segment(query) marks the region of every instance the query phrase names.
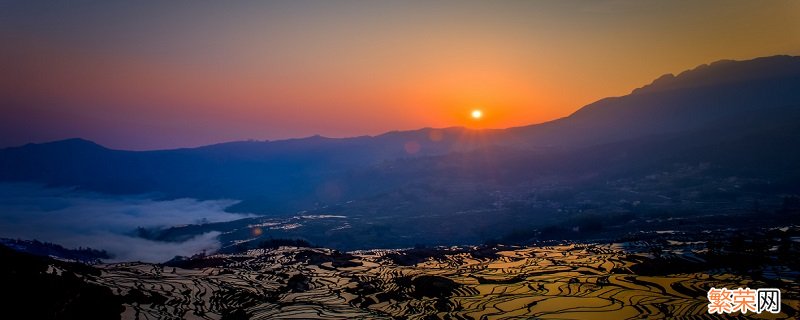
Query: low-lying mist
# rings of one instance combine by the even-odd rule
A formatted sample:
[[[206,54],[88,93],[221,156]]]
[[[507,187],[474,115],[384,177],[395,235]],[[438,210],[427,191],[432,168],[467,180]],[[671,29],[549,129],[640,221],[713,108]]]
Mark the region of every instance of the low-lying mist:
[[[85,192],[67,188],[46,188],[38,185],[2,183],[0,187],[0,237],[51,242],[70,248],[83,247],[105,250],[113,256],[112,261],[131,261],[164,262],[177,255],[189,256],[204,250],[213,251],[219,248],[218,232],[211,232],[199,235],[183,242],[163,242],[147,240],[133,235],[137,227],[158,228],[204,222],[217,222],[234,220],[248,217],[247,215],[228,213],[224,209],[238,202],[234,200],[210,200],[182,199],[159,201],[150,196],[114,196]]]

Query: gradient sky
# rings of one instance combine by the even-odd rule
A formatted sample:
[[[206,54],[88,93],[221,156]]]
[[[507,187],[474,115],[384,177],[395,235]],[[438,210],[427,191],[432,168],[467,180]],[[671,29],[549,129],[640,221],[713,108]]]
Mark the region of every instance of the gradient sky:
[[[568,115],[584,105],[604,97],[623,95],[665,73],[675,73],[721,59],[742,59],[779,54],[800,55],[800,1],[476,1],[189,1],[0,1],[0,147],[81,136],[112,148],[139,150],[194,146],[232,140],[289,138],[319,134],[336,137],[381,133],[389,130],[455,126],[498,128],[537,123]],[[469,119],[471,109],[482,108],[485,116],[480,122]]]

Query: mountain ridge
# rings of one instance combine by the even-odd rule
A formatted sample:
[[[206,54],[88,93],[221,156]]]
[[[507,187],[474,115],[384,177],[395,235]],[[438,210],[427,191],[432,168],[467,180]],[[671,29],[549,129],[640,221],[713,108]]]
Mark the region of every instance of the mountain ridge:
[[[394,130],[379,134],[337,138],[327,137],[318,134],[306,137],[271,140],[240,140],[218,143],[195,147],[139,151],[139,152],[184,150],[216,148],[233,145],[262,145],[319,142],[323,141],[346,142],[375,139],[384,139],[398,136],[409,135],[418,137],[433,131],[456,133],[473,132],[493,133],[518,132],[556,125],[562,122],[579,118],[598,109],[602,112],[608,112],[607,105],[617,103],[622,99],[637,98],[641,95],[656,94],[665,94],[672,90],[695,90],[723,85],[737,84],[768,79],[790,82],[790,89],[800,88],[800,56],[777,55],[768,57],[761,57],[749,60],[720,60],[707,64],[703,64],[675,75],[670,73],[657,78],[648,84],[633,90],[629,95],[603,98],[584,106],[567,116],[539,123],[499,129],[472,129],[461,126],[434,128],[428,127],[410,130]],[[74,144],[78,141],[88,142],[110,150],[129,151],[120,149],[112,149],[83,138],[70,138],[40,143],[31,143],[20,146],[1,148],[3,150],[34,145],[63,144]]]
[[[645,155],[647,145],[672,137],[687,137],[680,141],[703,141],[703,148],[713,148],[715,143],[740,138],[740,132],[725,129],[745,126],[748,118],[766,119],[751,127],[757,132],[766,132],[772,127],[788,127],[780,133],[794,138],[795,115],[800,103],[800,57],[777,56],[744,61],[719,62],[681,73],[674,79],[691,79],[686,87],[656,84],[661,87],[675,87],[668,90],[646,90],[624,96],[605,98],[584,107],[569,116],[540,124],[502,129],[475,130],[462,127],[428,128],[406,131],[391,131],[379,135],[344,138],[311,137],[270,141],[238,141],[191,148],[148,151],[130,151],[109,149],[82,138],[0,149],[0,181],[41,183],[56,186],[73,186],[105,193],[160,193],[167,198],[190,197],[205,199],[227,198],[244,200],[242,205],[233,209],[263,213],[305,210],[322,203],[359,199],[435,177],[443,181],[466,179],[474,183],[486,178],[485,174],[471,171],[502,172],[508,168],[519,170],[513,183],[535,178],[540,172],[549,172],[561,178],[572,176],[578,167],[599,172],[606,170],[579,161],[589,151],[598,164],[617,157],[615,149]],[[728,78],[728,74],[742,74],[744,70],[757,70],[766,65],[764,73],[742,75],[741,81]],[[682,161],[702,161],[709,154],[695,150]],[[445,168],[458,169],[469,173],[452,172],[452,176],[443,175]],[[665,158],[650,160],[654,165],[668,165]],[[664,148],[685,149],[681,144],[667,144]],[[714,85],[695,86],[698,81]],[[743,157],[729,152],[725,157]],[[328,194],[332,184],[338,191]],[[615,145],[640,147],[610,148]],[[440,163],[448,158],[451,163]]]

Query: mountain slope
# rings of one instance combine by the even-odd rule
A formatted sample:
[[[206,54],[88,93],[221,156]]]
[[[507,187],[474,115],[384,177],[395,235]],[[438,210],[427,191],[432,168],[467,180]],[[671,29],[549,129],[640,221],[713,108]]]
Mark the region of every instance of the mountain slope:
[[[719,119],[737,115],[746,117],[750,114],[775,112],[780,108],[797,106],[800,99],[800,57],[776,56],[745,61],[723,61],[684,72],[676,76],[663,76],[651,84],[636,90],[627,96],[602,99],[584,107],[568,117],[543,124],[510,129],[509,131],[524,137],[529,145],[570,147],[581,146],[633,139],[649,135],[669,134],[697,130]]]
[[[446,189],[468,186],[515,188],[547,179],[569,184],[584,181],[586,176],[623,176],[680,163],[715,162],[731,171],[752,169],[754,163],[790,163],[797,157],[790,144],[797,142],[797,116],[800,105],[800,57],[777,56],[744,61],[723,61],[659,79],[622,97],[606,98],[586,106],[568,117],[541,124],[500,130],[471,130],[463,128],[432,129],[392,132],[377,136],[334,139],[321,137],[261,142],[234,142],[189,149],[136,152],[107,149],[88,141],[76,139],[0,150],[0,181],[31,181],[54,185],[67,185],[107,193],[156,193],[165,197],[228,198],[245,200],[236,210],[276,214],[309,209],[354,199],[368,198],[415,184],[435,183]],[[777,169],[768,166],[754,175],[775,175]]]

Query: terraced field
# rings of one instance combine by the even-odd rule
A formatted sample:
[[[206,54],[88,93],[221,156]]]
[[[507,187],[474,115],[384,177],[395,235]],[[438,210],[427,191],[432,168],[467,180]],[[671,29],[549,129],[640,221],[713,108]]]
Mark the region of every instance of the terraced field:
[[[709,287],[738,287],[763,288],[767,284],[724,272],[674,274],[663,276],[633,275],[632,267],[643,262],[644,257],[622,251],[611,245],[572,245],[546,247],[507,247],[498,249],[458,248],[439,250],[428,256],[410,251],[375,251],[341,253],[325,249],[292,248],[286,247],[274,250],[252,250],[242,255],[217,255],[180,262],[178,267],[133,263],[101,265],[102,275],[88,280],[111,288],[117,295],[137,296],[137,303],[127,304],[122,318],[135,319],[392,319],[625,319],[686,317],[693,318],[708,318],[706,293]],[[798,317],[797,282],[784,280],[782,314],[747,314],[748,318],[794,318]]]

